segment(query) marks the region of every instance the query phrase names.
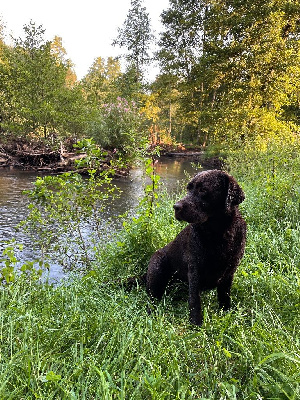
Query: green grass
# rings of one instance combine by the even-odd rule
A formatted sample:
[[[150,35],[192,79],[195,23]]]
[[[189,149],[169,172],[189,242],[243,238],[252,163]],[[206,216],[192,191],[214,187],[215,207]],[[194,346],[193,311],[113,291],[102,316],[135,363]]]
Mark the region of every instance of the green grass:
[[[299,269],[300,259],[299,205],[300,195],[293,171],[279,168],[274,178],[262,175],[255,180],[250,172],[236,173],[248,197],[241,208],[248,224],[248,238],[245,256],[235,276],[232,294],[233,309],[225,314],[218,310],[215,291],[203,294],[204,314],[204,325],[200,328],[189,325],[187,301],[177,299],[175,292],[165,297],[151,315],[146,314],[148,299],[143,286],[128,292],[110,278],[111,273],[118,279],[145,270],[150,254],[163,242],[168,242],[183,226],[173,219],[172,202],[165,194],[151,220],[151,228],[142,217],[126,225],[116,240],[100,250],[94,270],[84,277],[77,277],[59,286],[41,284],[22,275],[12,284],[4,285],[0,291],[0,338],[1,342],[0,365],[0,399],[167,399],[258,399],[300,399],[299,317],[300,313]]]

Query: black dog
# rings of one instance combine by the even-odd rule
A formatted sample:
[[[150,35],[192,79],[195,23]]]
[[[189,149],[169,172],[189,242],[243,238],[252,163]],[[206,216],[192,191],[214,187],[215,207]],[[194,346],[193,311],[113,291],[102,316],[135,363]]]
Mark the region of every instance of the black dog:
[[[191,323],[201,325],[203,319],[201,310],[200,291],[217,288],[219,306],[225,310],[229,309],[231,304],[230,293],[233,277],[244,252],[246,233],[246,224],[241,215],[238,206],[244,199],[244,193],[234,178],[223,171],[215,170],[198,173],[190,182],[187,187],[188,195],[174,205],[176,219],[186,221],[190,224],[170,243],[152,255],[147,272],[146,283],[148,293],[153,298],[161,299],[169,282],[175,278],[189,283],[189,306]]]

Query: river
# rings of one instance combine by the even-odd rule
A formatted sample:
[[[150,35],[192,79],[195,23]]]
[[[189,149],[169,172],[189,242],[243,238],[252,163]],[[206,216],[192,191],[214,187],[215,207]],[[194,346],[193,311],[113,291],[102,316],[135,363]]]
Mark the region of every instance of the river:
[[[0,252],[3,247],[3,242],[16,238],[17,243],[24,244],[24,249],[22,253],[23,260],[34,259],[34,250],[32,244],[29,239],[22,231],[18,231],[14,228],[28,215],[28,198],[21,193],[25,190],[31,189],[37,177],[42,175],[35,172],[4,168],[0,170]],[[138,203],[139,199],[143,194],[143,173],[141,169],[133,169],[127,178],[116,179],[114,183],[121,189],[121,196],[115,199],[109,208],[109,215],[118,215],[123,214],[127,211],[132,211]],[[156,172],[161,177],[161,181],[170,193],[175,191],[187,181],[187,176],[195,173],[198,169],[192,161],[186,158],[180,158],[160,157],[156,164]],[[54,280],[63,278],[64,274],[61,266],[50,262],[50,278]]]

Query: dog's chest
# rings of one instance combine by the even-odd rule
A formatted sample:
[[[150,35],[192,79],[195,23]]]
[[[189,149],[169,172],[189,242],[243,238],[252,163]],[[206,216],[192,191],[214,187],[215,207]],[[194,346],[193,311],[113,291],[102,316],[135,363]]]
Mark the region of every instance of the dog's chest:
[[[222,234],[217,234],[195,235],[190,242],[190,250],[192,249],[195,251],[189,251],[189,254],[194,254],[194,260],[190,258],[189,263],[197,264],[198,269],[208,275],[213,272],[222,274],[229,264],[234,264],[236,253],[236,239],[232,232],[225,232]]]

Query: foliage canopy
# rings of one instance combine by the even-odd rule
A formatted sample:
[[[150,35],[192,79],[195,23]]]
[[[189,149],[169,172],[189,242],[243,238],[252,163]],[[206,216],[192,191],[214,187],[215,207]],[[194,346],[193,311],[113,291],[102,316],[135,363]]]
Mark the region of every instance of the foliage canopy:
[[[185,113],[189,122],[194,128],[194,134],[200,143],[211,142],[231,142],[243,144],[247,140],[254,141],[260,137],[278,136],[282,139],[295,133],[299,124],[299,62],[300,54],[299,35],[300,31],[299,4],[285,0],[273,1],[199,1],[171,0],[169,9],[163,12],[162,17],[165,29],[160,41],[160,49],[157,56],[164,71],[177,77],[177,87],[181,95],[179,99],[180,110]]]

